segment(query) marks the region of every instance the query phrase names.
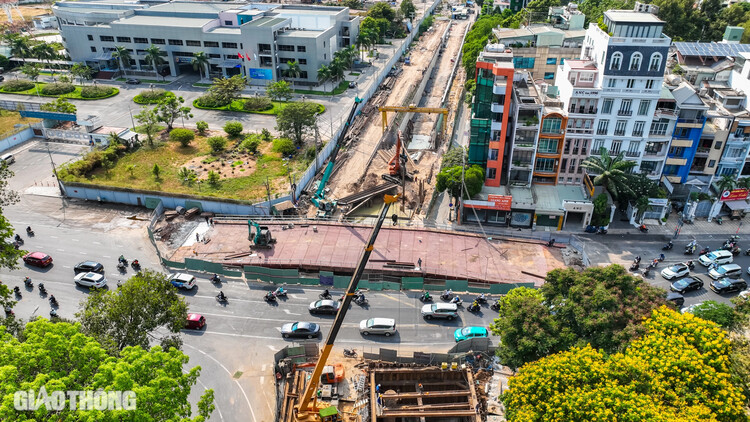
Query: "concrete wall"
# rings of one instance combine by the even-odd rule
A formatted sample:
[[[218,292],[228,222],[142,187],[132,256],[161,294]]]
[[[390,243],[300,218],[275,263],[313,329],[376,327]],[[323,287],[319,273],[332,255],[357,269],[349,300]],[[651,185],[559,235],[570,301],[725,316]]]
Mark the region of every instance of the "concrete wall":
[[[0,140],[0,152],[4,151],[13,147],[34,137],[33,128],[29,127],[20,132]]]

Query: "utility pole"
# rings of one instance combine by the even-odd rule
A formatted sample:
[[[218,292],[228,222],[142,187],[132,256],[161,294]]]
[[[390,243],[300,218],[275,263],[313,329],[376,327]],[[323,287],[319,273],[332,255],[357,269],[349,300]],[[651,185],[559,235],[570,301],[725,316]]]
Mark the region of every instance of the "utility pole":
[[[52,157],[48,142],[45,142],[48,154],[51,164],[53,172],[54,177],[60,191],[60,195],[61,199],[63,215],[63,222],[66,218],[65,211],[65,193],[61,185],[56,171],[55,164]]]
[[[316,122],[315,129],[315,172],[317,172],[319,168],[318,154],[319,152],[319,132],[317,123]]]
[[[269,206],[269,216],[272,215],[272,209],[271,211],[272,206],[271,201],[271,193],[269,180],[268,175],[266,179],[265,185],[267,192],[267,198]]]

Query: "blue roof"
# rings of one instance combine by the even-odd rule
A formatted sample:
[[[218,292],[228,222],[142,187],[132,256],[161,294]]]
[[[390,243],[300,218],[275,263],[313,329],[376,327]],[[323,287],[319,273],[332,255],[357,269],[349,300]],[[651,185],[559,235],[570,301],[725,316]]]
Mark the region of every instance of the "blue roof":
[[[743,52],[750,52],[750,44],[737,44],[710,42],[675,42],[673,43],[681,56],[690,56],[713,57],[720,58],[728,56],[733,57],[738,57]]]

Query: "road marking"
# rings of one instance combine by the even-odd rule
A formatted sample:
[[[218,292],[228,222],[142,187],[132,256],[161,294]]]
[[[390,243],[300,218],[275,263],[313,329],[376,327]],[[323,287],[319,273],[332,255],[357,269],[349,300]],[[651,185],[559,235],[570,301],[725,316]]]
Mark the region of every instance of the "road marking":
[[[69,269],[73,267],[69,266],[63,266],[63,268],[66,268]]]
[[[260,383],[262,384],[264,382],[265,378],[266,377],[262,376],[259,378]]]
[[[270,350],[275,352],[279,350],[279,348],[271,345],[267,345],[267,346]],[[279,330],[280,332],[280,327]]]
[[[65,252],[65,249],[57,249],[57,251],[61,252]]]
[[[102,243],[95,241],[91,243],[98,245],[102,245]]]
[[[78,252],[83,255],[87,255],[87,252],[86,252],[80,251],[82,252]]]
[[[105,255],[104,254],[103,258],[111,258],[111,256]]]
[[[293,313],[288,309],[284,308],[283,311],[288,315],[296,315],[298,316],[302,314],[297,313]]]
[[[303,295],[292,294],[288,294],[291,298],[299,300],[304,300],[305,298],[305,296]]]
[[[265,371],[267,366],[266,364],[263,364],[261,368],[261,371]]]
[[[49,236],[49,237],[54,239],[58,239],[58,236]]]
[[[69,239],[76,242],[80,242],[80,240],[78,239]]]
[[[214,404],[219,414],[220,420],[224,421],[223,420],[223,416],[220,410],[218,403],[214,399]],[[204,388],[204,391],[208,389],[206,385],[202,382],[201,382],[200,378],[201,377],[197,378],[197,382]],[[182,371],[186,374],[190,373],[184,369]]]
[[[392,297],[388,295],[382,295],[380,296],[397,302],[398,302],[403,305],[412,307],[413,308],[417,308],[417,306],[407,302],[403,302],[398,298]]]

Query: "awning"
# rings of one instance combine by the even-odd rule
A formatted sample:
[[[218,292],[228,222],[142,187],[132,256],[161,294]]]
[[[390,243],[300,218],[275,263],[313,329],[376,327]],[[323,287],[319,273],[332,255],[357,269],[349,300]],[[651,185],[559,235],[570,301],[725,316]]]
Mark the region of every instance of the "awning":
[[[221,64],[217,65],[220,67],[223,68],[230,68],[241,67],[241,61],[239,60],[224,60]]]
[[[725,201],[723,202],[729,209],[733,211],[740,210],[745,210],[750,209],[750,203],[749,203],[745,200],[736,200],[734,201]]]

